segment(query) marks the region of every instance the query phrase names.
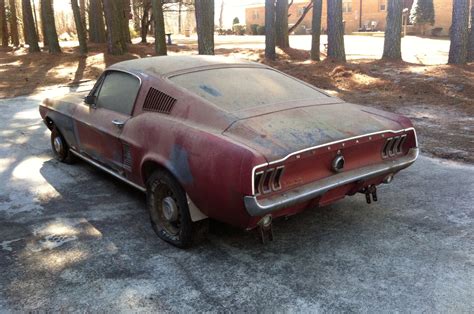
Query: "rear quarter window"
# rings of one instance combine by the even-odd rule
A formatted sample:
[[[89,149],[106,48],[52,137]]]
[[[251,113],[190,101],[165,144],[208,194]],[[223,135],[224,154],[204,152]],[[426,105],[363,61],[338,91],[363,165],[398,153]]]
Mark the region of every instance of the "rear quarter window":
[[[308,99],[327,98],[328,96],[320,92],[316,89],[297,80],[276,71],[265,68],[220,68],[182,74],[170,78],[174,83],[211,102],[225,110],[231,112],[247,109],[259,106],[289,101]]]

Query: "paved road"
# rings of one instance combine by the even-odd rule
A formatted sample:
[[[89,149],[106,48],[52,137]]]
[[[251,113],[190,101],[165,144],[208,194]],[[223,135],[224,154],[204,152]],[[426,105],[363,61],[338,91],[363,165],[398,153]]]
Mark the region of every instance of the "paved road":
[[[275,242],[262,247],[255,234],[218,225],[202,245],[185,251],[177,249],[159,240],[150,229],[142,195],[83,163],[70,166],[53,161],[49,148],[49,133],[40,121],[37,111],[38,100],[32,97],[0,101],[0,312],[16,310],[114,311],[237,311],[272,310],[313,312],[340,311],[377,312],[383,311],[474,312],[474,168],[421,156],[414,166],[397,176],[393,183],[380,189],[380,202],[369,206],[361,195],[346,199],[332,206],[308,211],[287,221],[275,221]]]
[[[434,39],[415,36],[407,36],[402,39],[402,56],[405,61],[418,64],[446,64],[448,59],[450,39],[442,38]],[[349,60],[364,59],[381,59],[383,51],[384,37],[345,35],[344,38],[346,55]],[[217,49],[222,48],[233,49],[237,47],[241,48],[264,49],[264,44],[265,40],[264,36],[215,36],[215,44]],[[311,48],[311,35],[292,35],[290,38],[290,47],[309,51]],[[197,38],[187,38],[177,35],[174,41],[179,44],[197,44]],[[327,44],[327,35],[321,35],[321,44]],[[152,37],[149,41],[153,41]],[[325,49],[322,45],[321,49]]]

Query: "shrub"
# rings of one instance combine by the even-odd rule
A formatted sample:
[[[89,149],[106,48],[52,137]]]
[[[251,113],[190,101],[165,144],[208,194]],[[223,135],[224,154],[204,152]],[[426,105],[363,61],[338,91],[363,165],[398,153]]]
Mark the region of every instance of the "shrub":
[[[259,25],[257,24],[251,24],[250,27],[250,31],[251,35],[258,35],[258,29]]]
[[[257,34],[260,35],[265,35],[265,26],[260,26],[260,24],[257,28]]]
[[[242,24],[234,24],[233,26],[233,30],[234,34],[239,35],[244,35],[246,30],[246,26]]]

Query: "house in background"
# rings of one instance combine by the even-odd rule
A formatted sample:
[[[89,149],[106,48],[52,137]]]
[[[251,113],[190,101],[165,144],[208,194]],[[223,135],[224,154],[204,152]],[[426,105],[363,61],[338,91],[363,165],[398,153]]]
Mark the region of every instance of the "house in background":
[[[380,31],[385,31],[387,8],[387,0],[342,0],[343,10],[343,19],[345,23],[345,32],[348,34],[365,29],[374,29]],[[453,0],[433,0],[435,12],[435,24],[429,27],[432,29],[437,28],[442,28],[440,35],[449,35],[449,29],[451,25],[452,6]],[[246,7],[246,23],[248,31],[252,24],[265,25],[265,13],[264,4]],[[306,0],[295,0],[289,8],[289,25],[294,25],[301,16],[305,8],[310,3]],[[323,0],[322,18],[322,22],[321,26],[324,32],[327,28],[327,10],[326,1]],[[312,12],[310,10],[301,23],[301,27],[311,29]],[[403,0],[404,8],[411,9],[414,0]]]

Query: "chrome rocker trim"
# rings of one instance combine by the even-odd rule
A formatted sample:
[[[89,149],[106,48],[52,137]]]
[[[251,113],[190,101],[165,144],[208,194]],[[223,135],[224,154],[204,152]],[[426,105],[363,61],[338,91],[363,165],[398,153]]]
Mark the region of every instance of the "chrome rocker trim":
[[[395,172],[410,166],[417,159],[419,152],[419,148],[413,148],[409,150],[408,154],[398,159],[385,161],[379,164],[368,166],[361,168],[339,173],[323,179],[305,185],[265,199],[257,200],[257,196],[245,196],[244,201],[245,207],[250,216],[260,216],[310,200],[322,195],[330,190],[358,181],[371,179],[378,176]]]

